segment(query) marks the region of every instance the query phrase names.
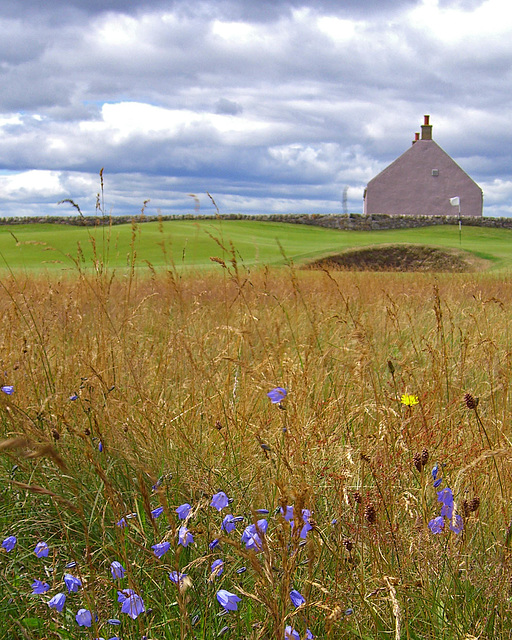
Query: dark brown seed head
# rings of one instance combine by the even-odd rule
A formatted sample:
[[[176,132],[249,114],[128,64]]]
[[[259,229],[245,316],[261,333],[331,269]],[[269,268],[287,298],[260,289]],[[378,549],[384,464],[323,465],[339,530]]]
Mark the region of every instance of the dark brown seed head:
[[[473,410],[477,408],[479,402],[479,398],[474,398],[470,393],[466,393],[464,396],[464,401],[468,409]]]
[[[84,433],[86,436],[90,436],[91,433],[89,428],[85,428]]]
[[[357,504],[361,504],[362,502],[362,497],[359,491],[355,491],[353,494],[353,498],[354,500]]]
[[[389,372],[390,370],[391,375],[394,375],[395,371],[395,368],[391,360],[388,360],[387,364],[388,366]]]
[[[374,506],[372,503],[368,503],[366,507],[364,512],[364,516],[368,523],[373,524],[375,524],[376,520],[376,511]]]
[[[417,453],[415,453],[413,457],[413,462],[416,469],[420,472],[422,471],[422,467],[423,467],[421,460],[421,454]]]
[[[421,453],[421,462],[422,466],[424,466],[428,463],[429,457],[429,453],[427,449],[423,449]]]
[[[480,505],[480,501],[479,497],[475,497],[470,500],[468,504],[469,510],[470,512],[474,512],[478,509]]]
[[[55,441],[59,440],[60,436],[60,434],[54,427],[51,432],[53,437]]]
[[[353,548],[354,544],[351,540],[347,539],[346,538],[343,542],[343,545],[349,553],[350,553]]]
[[[470,500],[464,500],[462,504],[462,506],[463,512],[466,517],[470,515],[470,513],[474,512],[478,509],[480,504],[480,500],[479,497],[475,497]]]

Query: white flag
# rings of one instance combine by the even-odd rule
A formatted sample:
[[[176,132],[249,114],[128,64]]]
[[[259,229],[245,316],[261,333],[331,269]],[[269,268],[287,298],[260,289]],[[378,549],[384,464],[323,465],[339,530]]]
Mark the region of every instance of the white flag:
[[[460,197],[454,197],[450,198],[450,204],[453,206],[460,206]]]

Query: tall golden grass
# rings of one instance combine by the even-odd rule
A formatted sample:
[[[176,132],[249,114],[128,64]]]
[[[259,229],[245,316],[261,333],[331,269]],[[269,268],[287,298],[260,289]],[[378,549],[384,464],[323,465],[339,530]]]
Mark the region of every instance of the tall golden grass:
[[[303,272],[292,267],[249,272],[232,261],[219,261],[218,273],[111,273],[107,269],[60,279],[8,277],[0,289],[0,357],[3,384],[15,386],[13,395],[0,394],[4,507],[0,509],[0,537],[15,534],[28,559],[31,546],[44,537],[53,543],[55,568],[71,558],[80,566],[89,607],[100,615],[90,637],[109,634],[102,626],[114,594],[104,574],[107,561],[117,558],[132,567],[130,582],[152,610],[123,627],[123,638],[217,637],[220,632],[238,638],[283,638],[287,625],[327,638],[493,638],[510,636],[511,436],[511,282],[505,276],[448,276]],[[28,560],[21,562],[14,552],[0,554],[4,637],[85,637],[72,618],[58,617],[41,598],[30,597]],[[251,522],[257,508],[269,508],[272,522],[261,553],[246,551],[235,536],[222,536],[226,589],[242,596],[241,612],[219,620],[207,570],[213,553],[207,544],[220,529],[208,505],[212,495],[221,490],[234,500],[230,510]],[[456,512],[463,517],[464,531],[433,534],[427,525],[441,510],[430,472],[435,463],[454,495]],[[188,501],[198,513],[189,523],[196,545],[183,549],[176,544],[176,506]],[[164,569],[185,570],[193,584],[172,594]],[[160,564],[151,554],[151,545],[165,538],[172,542],[172,559]],[[311,510],[313,528],[304,542],[298,535],[302,508]],[[281,406],[270,403],[266,393],[278,385],[289,392]],[[296,587],[306,598],[306,605],[294,611],[287,596]],[[295,527],[286,523],[276,510],[295,504]],[[152,507],[162,504],[168,529],[150,518]],[[126,530],[114,525],[122,516],[137,513]],[[417,396],[419,403],[408,406],[400,402],[403,394]],[[476,407],[463,401],[467,392],[479,400]],[[243,575],[234,573],[241,562],[249,568]]]

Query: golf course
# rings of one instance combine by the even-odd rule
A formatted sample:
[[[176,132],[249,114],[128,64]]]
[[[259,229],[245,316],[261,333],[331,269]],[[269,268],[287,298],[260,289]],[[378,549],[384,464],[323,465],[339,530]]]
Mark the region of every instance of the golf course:
[[[464,226],[460,234],[457,225],[436,226],[411,229],[377,231],[342,231],[305,225],[246,220],[220,220],[179,220],[125,224],[113,226],[84,227],[61,224],[21,224],[0,226],[0,267],[26,270],[30,272],[73,269],[78,262],[85,268],[93,263],[94,259],[116,269],[131,266],[143,269],[150,265],[156,269],[171,266],[189,268],[212,268],[212,257],[226,258],[235,250],[237,259],[247,266],[280,265],[290,260],[299,265],[355,248],[393,244],[411,244],[463,251],[483,261],[479,270],[504,271],[512,266],[512,230]]]

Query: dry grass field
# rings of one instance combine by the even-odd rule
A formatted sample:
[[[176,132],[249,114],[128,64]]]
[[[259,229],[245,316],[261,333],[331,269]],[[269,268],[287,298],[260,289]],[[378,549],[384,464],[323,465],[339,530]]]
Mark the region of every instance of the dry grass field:
[[[511,381],[512,281],[504,274],[377,274],[295,270],[294,266],[248,271],[233,257],[207,272],[133,270],[115,274],[104,268],[62,277],[6,276],[0,284],[1,439],[0,476],[0,636],[5,638],[238,639],[371,638],[485,639],[511,637],[512,431]],[[279,403],[266,395],[277,387],[287,392]]]

